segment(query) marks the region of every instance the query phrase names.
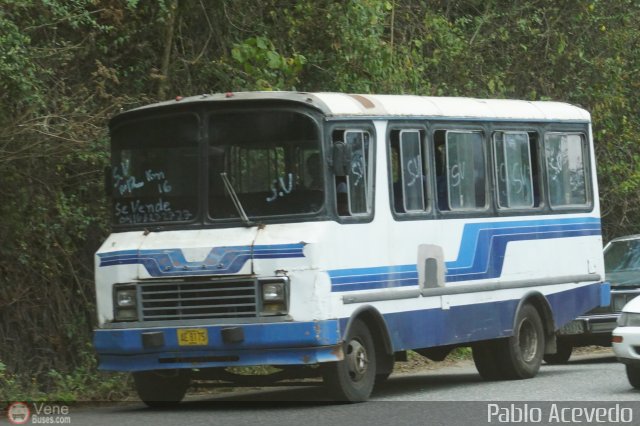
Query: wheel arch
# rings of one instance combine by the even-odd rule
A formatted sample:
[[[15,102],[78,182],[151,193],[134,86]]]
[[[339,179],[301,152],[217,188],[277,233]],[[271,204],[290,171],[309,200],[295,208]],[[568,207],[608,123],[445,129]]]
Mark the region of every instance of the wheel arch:
[[[364,322],[371,332],[377,352],[387,355],[393,355],[394,351],[393,347],[386,323],[381,313],[374,307],[370,305],[360,307],[353,312],[346,325],[344,331],[344,336],[347,336],[354,321],[358,319]]]
[[[531,304],[537,311],[541,319],[545,336],[545,349],[544,353],[556,353],[555,323],[552,309],[546,297],[541,293],[537,291],[530,291],[521,298],[515,311],[513,321],[514,321],[513,328],[515,331],[516,326],[515,322],[519,311],[525,304]]]

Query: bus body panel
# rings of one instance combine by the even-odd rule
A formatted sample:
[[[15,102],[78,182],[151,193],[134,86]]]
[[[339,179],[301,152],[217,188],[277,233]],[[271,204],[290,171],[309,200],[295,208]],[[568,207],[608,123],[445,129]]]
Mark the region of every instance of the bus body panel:
[[[362,127],[372,132],[374,196],[370,214],[361,221],[326,217],[303,222],[238,225],[228,227],[203,225],[203,229],[129,230],[113,233],[96,253],[96,285],[99,328],[95,332],[94,341],[102,369],[120,371],[260,365],[312,364],[342,360],[342,343],[354,313],[368,308],[381,314],[393,351],[472,343],[512,335],[516,312],[522,300],[533,295],[542,297],[552,310],[555,329],[606,300],[595,159],[588,112],[565,104],[446,98],[442,99],[331,94],[315,94],[303,100],[314,105],[326,118],[323,150],[330,149],[330,132]],[[590,162],[589,184],[591,208],[578,211],[543,211],[491,214],[493,207],[463,215],[449,215],[431,211],[409,220],[397,220],[391,212],[388,139],[390,128],[397,122],[408,128],[407,119],[429,123],[432,119],[487,126],[505,122],[525,128],[527,122],[540,131],[542,124],[570,124],[586,130]],[[252,287],[255,313],[233,316],[233,309],[204,318],[188,314],[193,292],[203,292],[209,300],[214,291],[234,292],[236,286]],[[138,307],[138,321],[114,321],[115,284],[135,289],[138,298],[147,297]],[[262,310],[263,284],[273,281],[286,283],[287,311],[280,316]],[[179,333],[192,328],[206,334],[206,340],[197,345],[179,344]],[[423,263],[425,252],[433,253],[443,282],[433,280]],[[298,98],[284,94],[247,94],[236,97],[248,101],[259,97]],[[176,305],[164,310],[154,306],[164,293]],[[151,112],[153,108],[142,109],[133,114]],[[225,103],[223,96],[210,99]],[[163,111],[172,104],[158,105]],[[324,200],[330,205],[331,191]]]

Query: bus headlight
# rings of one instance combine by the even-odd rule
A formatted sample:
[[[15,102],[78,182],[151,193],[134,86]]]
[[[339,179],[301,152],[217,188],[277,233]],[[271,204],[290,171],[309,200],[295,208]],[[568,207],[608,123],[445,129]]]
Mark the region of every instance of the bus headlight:
[[[137,310],[137,295],[135,287],[131,285],[116,285],[114,288],[114,319],[117,321],[135,321],[138,319]]]
[[[262,286],[263,301],[268,302],[280,302],[284,301],[284,282],[277,282],[275,283],[267,283]]]
[[[287,286],[285,281],[271,281],[262,283],[261,287],[262,303],[262,314],[284,314],[287,310]]]

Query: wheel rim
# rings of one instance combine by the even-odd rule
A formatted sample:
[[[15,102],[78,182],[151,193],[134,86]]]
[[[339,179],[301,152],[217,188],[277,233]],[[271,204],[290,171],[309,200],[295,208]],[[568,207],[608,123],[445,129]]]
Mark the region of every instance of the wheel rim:
[[[368,367],[369,361],[366,349],[358,340],[351,340],[348,345],[347,350],[347,365],[350,378],[355,382],[360,381],[366,374]]]
[[[519,346],[522,357],[525,362],[531,362],[535,358],[537,354],[538,340],[538,336],[535,328],[533,324],[529,321],[525,319],[520,325],[519,334]]]

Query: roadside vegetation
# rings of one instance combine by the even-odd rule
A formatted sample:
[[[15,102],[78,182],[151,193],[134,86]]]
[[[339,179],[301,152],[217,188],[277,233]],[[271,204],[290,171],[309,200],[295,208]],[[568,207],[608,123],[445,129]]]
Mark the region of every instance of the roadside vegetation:
[[[101,172],[109,161],[106,121],[120,110],[181,95],[247,90],[301,90],[560,100],[584,106],[593,116],[605,239],[638,231],[640,220],[640,105],[640,2],[632,0],[544,0],[505,2],[494,0],[436,0],[425,2],[406,0],[302,0],[294,2],[279,0],[159,0],[154,2],[102,0],[5,0],[0,10],[0,256],[0,399],[119,399],[128,389],[126,376],[97,373],[90,341],[95,319],[92,255],[109,232]]]

